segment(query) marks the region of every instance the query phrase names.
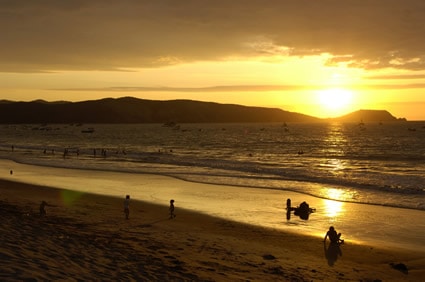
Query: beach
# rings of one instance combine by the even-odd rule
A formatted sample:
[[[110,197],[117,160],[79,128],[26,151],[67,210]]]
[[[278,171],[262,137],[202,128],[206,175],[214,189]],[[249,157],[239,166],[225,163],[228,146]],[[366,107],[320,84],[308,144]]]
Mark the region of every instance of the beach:
[[[425,274],[425,257],[421,247],[416,250],[381,245],[372,245],[348,239],[344,245],[336,246],[322,242],[326,229],[320,235],[315,232],[307,234],[300,230],[315,218],[305,222],[290,220],[301,228],[289,229],[290,224],[280,228],[266,227],[234,220],[220,216],[223,206],[215,202],[217,214],[209,214],[195,209],[190,200],[176,198],[176,218],[168,219],[168,200],[161,193],[146,195],[142,201],[136,193],[130,204],[130,220],[125,220],[123,209],[124,196],[127,190],[121,187],[107,195],[89,192],[91,183],[81,188],[82,179],[98,179],[97,172],[74,172],[70,170],[64,175],[58,171],[47,176],[39,174],[40,183],[33,183],[37,173],[35,166],[29,166],[34,172],[30,173],[17,163],[12,174],[3,169],[3,177],[0,181],[1,227],[2,244],[0,248],[1,271],[0,277],[2,281],[24,280],[29,281],[59,280],[160,281],[339,281],[420,281]],[[152,186],[159,182],[168,195],[177,195],[184,185],[186,195],[202,193],[199,188],[204,189],[206,210],[214,209],[214,198],[208,198],[208,189],[197,183],[188,183],[174,178],[154,175],[144,175],[145,182]],[[46,216],[40,216],[39,208],[41,201],[47,201]],[[111,187],[119,187],[112,176],[108,182],[107,176],[103,175],[102,184],[111,183]],[[45,177],[55,184],[55,179],[64,185],[47,186]],[[207,185],[212,191],[227,188],[217,185]],[[66,186],[62,178],[67,176],[74,180],[66,182],[70,187],[54,187]],[[73,173],[80,173],[80,178],[72,177]],[[52,168],[38,168],[45,172]],[[133,176],[127,173],[128,180]]]

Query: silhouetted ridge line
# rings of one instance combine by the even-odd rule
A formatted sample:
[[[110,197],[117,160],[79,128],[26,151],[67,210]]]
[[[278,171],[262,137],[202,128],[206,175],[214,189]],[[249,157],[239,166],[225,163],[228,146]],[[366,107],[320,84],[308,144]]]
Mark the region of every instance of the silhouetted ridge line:
[[[318,118],[298,113],[286,111],[276,108],[252,107],[233,104],[223,104],[190,100],[175,100],[163,101],[139,99],[131,97],[116,98],[109,98],[77,102],[67,102],[63,101],[51,102],[40,100],[29,102],[14,102],[2,100],[0,104],[0,123],[6,124],[11,123],[163,123],[167,122],[184,123],[220,123],[253,122],[317,122],[323,120]],[[358,114],[347,115],[341,118],[342,121],[352,121],[356,122],[361,119],[368,121],[373,114],[377,121],[393,121],[398,120],[385,111],[372,111],[360,119]]]
[[[390,122],[400,120],[406,120],[404,119],[398,119],[385,110],[359,110],[352,113],[337,118],[334,120],[341,122]]]

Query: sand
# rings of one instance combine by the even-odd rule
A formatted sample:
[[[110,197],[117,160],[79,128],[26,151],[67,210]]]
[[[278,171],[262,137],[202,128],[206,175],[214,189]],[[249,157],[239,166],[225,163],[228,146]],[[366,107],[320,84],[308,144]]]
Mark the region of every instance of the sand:
[[[322,238],[291,233],[280,230],[244,224],[179,208],[179,202],[175,202],[177,218],[168,219],[168,206],[133,200],[130,206],[130,220],[125,220],[123,209],[123,198],[113,197],[0,180],[0,214],[1,218],[0,233],[1,238],[0,253],[0,281],[26,280],[31,281],[59,280],[148,281],[360,281],[421,281],[425,275],[425,260],[424,253],[374,247],[347,242],[339,247],[323,243]],[[49,204],[46,208],[46,216],[39,216],[39,205],[44,200]],[[400,264],[408,269],[399,268]]]

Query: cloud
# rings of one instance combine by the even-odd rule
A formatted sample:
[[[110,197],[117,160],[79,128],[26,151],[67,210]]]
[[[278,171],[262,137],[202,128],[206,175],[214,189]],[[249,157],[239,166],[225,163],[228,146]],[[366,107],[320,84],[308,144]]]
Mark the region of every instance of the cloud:
[[[124,87],[116,86],[118,87],[95,88],[78,88],[56,89],[51,89],[49,90],[66,91],[96,91],[119,92],[176,92],[195,93],[200,92],[204,93],[211,92],[265,92],[298,90],[307,89],[311,89],[311,87],[304,86],[298,85],[228,85],[224,86],[196,87],[130,87]]]
[[[367,76],[364,78],[371,80],[408,80],[425,79],[425,74],[404,74],[400,75],[375,75]]]
[[[379,84],[365,85],[357,88],[361,89],[365,89],[386,90],[405,89],[425,89],[425,83],[409,83],[411,84],[405,83],[407,84],[386,84],[388,85],[383,84]]]
[[[54,0],[27,1],[23,0],[0,0],[0,30],[2,37],[0,48],[0,72],[26,72],[60,70],[117,70],[129,68],[158,67],[166,65],[203,61],[224,60],[228,58],[250,58],[279,55],[304,56],[327,53],[335,57],[329,60],[330,65],[345,63],[351,66],[372,69],[392,67],[401,69],[418,70],[425,69],[425,16],[425,0],[388,0],[384,1],[332,0],[311,1],[307,0],[231,0],[183,0],[179,1],[171,0],[140,1],[130,0],[93,0],[89,1],[67,0],[58,1]]]
[[[121,86],[110,87],[92,88],[73,88],[51,89],[48,90],[61,91],[88,91],[119,92],[170,92],[193,93],[210,93],[217,92],[215,93],[232,92],[269,92],[286,91],[315,90],[321,90],[334,87],[335,86],[317,85],[307,85],[309,86],[301,85],[225,85],[221,86],[199,87],[165,87],[157,86],[159,87],[137,86],[133,87]],[[350,88],[354,90],[358,89],[383,90],[406,89],[425,89],[425,83],[412,83],[410,84],[378,84],[356,85],[351,85]]]

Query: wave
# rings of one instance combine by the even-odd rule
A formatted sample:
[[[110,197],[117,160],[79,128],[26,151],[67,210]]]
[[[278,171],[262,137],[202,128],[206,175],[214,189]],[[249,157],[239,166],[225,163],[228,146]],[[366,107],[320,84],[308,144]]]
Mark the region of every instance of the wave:
[[[425,210],[425,192],[423,188],[414,186],[380,185],[376,183],[361,182],[360,179],[347,177],[344,178],[322,175],[304,170],[300,167],[294,168],[285,168],[253,162],[245,162],[211,159],[191,159],[175,156],[169,153],[149,153],[137,154],[137,159],[134,155],[114,154],[105,158],[84,155],[63,158],[51,155],[47,156],[31,155],[30,153],[6,158],[16,162],[33,165],[63,168],[110,171],[132,173],[144,173],[165,175],[192,182],[243,187],[261,189],[276,189],[276,190],[297,192],[325,199],[368,204],[414,209]]]
[[[174,130],[157,125],[97,125],[94,134],[81,134],[80,128],[63,125],[52,131],[30,130],[31,127],[19,126],[0,128],[0,158],[10,159],[22,163],[55,167],[120,171],[132,173],[152,173],[168,175],[189,181],[270,189],[288,190],[336,200],[420,209],[424,209],[425,197],[425,174],[425,150],[423,146],[425,131],[407,132],[404,122],[385,125],[368,125],[366,131],[359,131],[355,124],[300,124],[288,125],[288,130],[282,130],[281,124],[236,124],[182,125],[181,130]]]

